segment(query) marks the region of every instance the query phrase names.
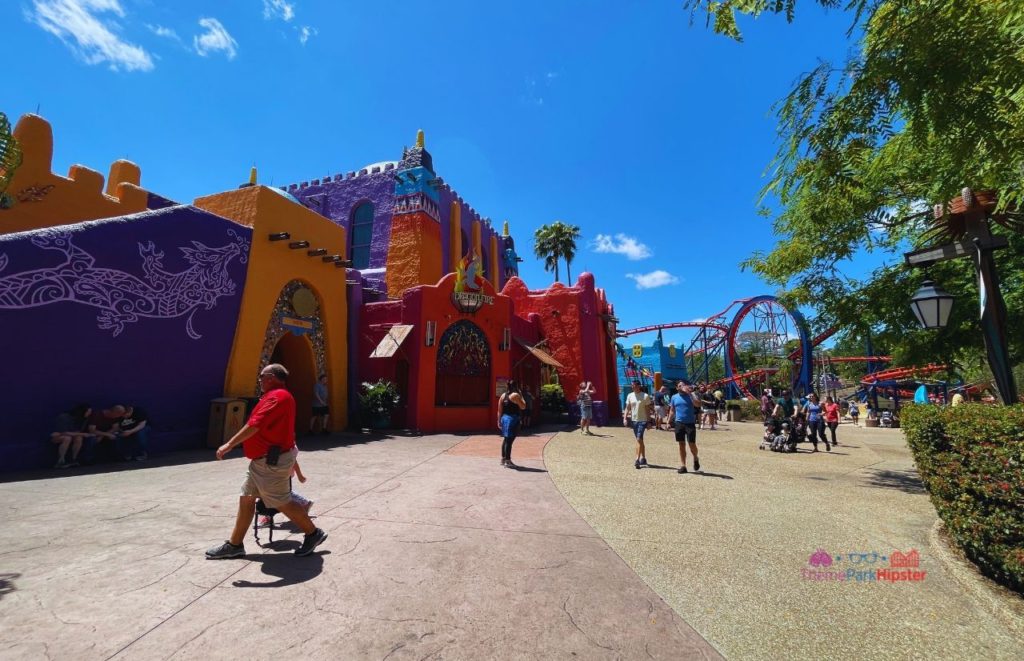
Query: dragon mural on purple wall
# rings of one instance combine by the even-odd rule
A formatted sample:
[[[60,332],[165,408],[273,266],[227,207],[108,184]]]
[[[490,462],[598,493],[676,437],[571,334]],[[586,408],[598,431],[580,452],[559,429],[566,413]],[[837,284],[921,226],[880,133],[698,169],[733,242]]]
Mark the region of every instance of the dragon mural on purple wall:
[[[192,327],[193,317],[198,309],[212,310],[220,297],[234,295],[236,287],[226,268],[236,256],[243,265],[248,259],[249,241],[233,230],[227,230],[231,243],[213,248],[192,240],[192,247],[179,247],[190,267],[176,274],[163,269],[164,253],[157,250],[152,241],[138,244],[142,262],[143,279],[119,270],[95,267],[95,257],[73,244],[71,233],[65,232],[47,232],[31,238],[32,244],[43,249],[61,251],[66,261],[55,267],[29,270],[0,277],[0,310],[13,310],[44,306],[65,301],[99,307],[98,327],[119,336],[126,324],[137,322],[142,317],[164,319],[186,316],[186,332],[191,339],[202,338]],[[0,255],[0,273],[6,267],[8,260],[6,255]]]

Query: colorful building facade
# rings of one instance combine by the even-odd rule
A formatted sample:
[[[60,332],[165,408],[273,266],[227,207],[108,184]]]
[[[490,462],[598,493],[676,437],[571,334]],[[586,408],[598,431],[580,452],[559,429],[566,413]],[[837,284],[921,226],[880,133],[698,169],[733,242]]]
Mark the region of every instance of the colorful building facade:
[[[404,399],[392,425],[426,432],[493,429],[498,395],[512,377],[538,393],[541,385],[557,377],[570,395],[584,377],[598,385],[597,398],[617,409],[613,309],[588,273],[572,285],[530,291],[518,276],[518,256],[507,222],[499,233],[437,175],[422,133],[398,161],[382,162],[351,173],[274,189],[256,184],[256,176],[238,189],[201,197],[190,204],[176,203],[141,188],[141,168],[124,160],[113,163],[107,182],[97,172],[76,164],[65,178],[52,173],[53,131],[43,118],[27,114],[15,127],[24,162],[6,191],[13,203],[0,210],[0,342],[9,349],[20,384],[9,403],[24,414],[0,420],[0,447],[15,450],[11,469],[45,465],[53,450],[46,441],[56,414],[82,401],[99,408],[117,403],[138,405],[150,412],[154,452],[201,446],[206,438],[211,399],[224,396],[248,399],[258,396],[257,374],[268,362],[282,362],[291,372],[300,429],[307,425],[316,377],[328,375],[332,430],[370,422],[357,416],[359,383],[383,377],[398,384]]]
[[[673,344],[664,344],[661,330],[651,345],[636,343],[629,345],[618,344],[616,348],[617,358],[617,371],[620,396],[623,403],[626,395],[631,391],[632,381],[637,380],[652,393],[655,386],[665,383],[670,385],[670,389],[677,381],[689,379],[684,350]]]

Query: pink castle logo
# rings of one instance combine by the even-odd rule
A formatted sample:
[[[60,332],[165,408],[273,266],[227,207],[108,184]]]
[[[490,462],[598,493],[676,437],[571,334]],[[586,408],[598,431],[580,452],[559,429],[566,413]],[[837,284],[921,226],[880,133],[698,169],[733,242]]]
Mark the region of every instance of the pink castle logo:
[[[894,568],[917,568],[920,564],[920,558],[919,553],[916,549],[912,549],[909,553],[905,554],[899,551],[894,551],[890,557],[890,566]]]
[[[831,566],[833,562],[831,554],[830,554],[823,549],[819,548],[809,557],[809,565],[816,567],[827,567]]]

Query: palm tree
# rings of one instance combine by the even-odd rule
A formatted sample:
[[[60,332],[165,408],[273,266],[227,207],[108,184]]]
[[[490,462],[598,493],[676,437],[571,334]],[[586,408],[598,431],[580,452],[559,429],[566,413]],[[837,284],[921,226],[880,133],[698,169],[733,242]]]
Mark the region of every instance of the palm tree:
[[[577,240],[580,236],[580,227],[572,225],[568,225],[560,221],[555,221],[551,224],[543,226],[535,231],[534,244],[534,252],[537,257],[544,259],[544,269],[555,273],[555,281],[559,281],[559,271],[558,260],[563,257],[566,261],[567,281],[571,284],[570,265],[575,256]]]
[[[559,254],[556,249],[552,234],[551,227],[547,225],[543,225],[535,231],[534,240],[534,252],[537,257],[544,260],[544,271],[554,271],[555,282],[559,280],[558,261]]]
[[[576,243],[580,236],[580,227],[573,225],[568,225],[557,220],[552,227],[552,231],[556,245],[558,246],[557,253],[566,261],[567,284],[572,285],[571,276],[570,265],[575,256],[577,246]]]

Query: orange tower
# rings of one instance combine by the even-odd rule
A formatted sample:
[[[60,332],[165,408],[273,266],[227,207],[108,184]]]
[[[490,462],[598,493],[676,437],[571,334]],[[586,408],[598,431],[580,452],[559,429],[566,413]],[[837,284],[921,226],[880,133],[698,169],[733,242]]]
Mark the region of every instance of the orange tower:
[[[389,298],[400,299],[404,290],[417,285],[435,285],[443,274],[438,187],[439,183],[433,170],[431,157],[425,148],[423,130],[417,133],[416,146],[403,150],[403,156],[395,175],[395,193],[390,242],[387,257],[385,279]]]

